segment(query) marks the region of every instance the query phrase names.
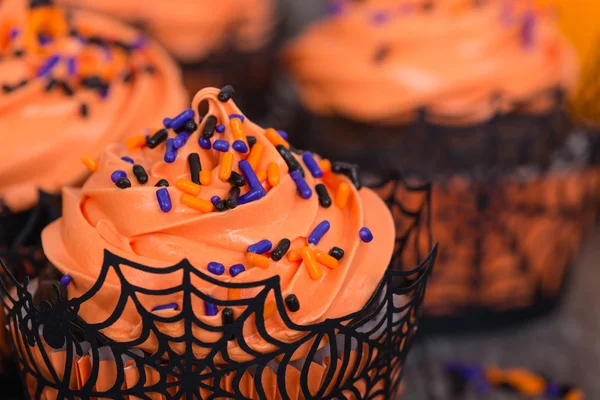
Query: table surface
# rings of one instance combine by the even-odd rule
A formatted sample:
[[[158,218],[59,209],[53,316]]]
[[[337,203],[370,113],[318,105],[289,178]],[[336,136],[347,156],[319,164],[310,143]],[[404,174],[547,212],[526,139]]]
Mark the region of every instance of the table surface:
[[[583,389],[587,399],[600,399],[600,226],[591,235],[574,270],[565,300],[553,314],[527,323],[490,333],[459,336],[439,336],[427,338],[415,344],[409,356],[405,374],[406,388],[404,398],[411,400],[452,400],[447,381],[442,370],[445,363],[449,361],[494,365],[504,368],[519,367],[542,373],[560,383],[573,383]],[[460,397],[460,400],[506,400],[519,398],[506,393],[494,393],[487,395],[471,393]]]

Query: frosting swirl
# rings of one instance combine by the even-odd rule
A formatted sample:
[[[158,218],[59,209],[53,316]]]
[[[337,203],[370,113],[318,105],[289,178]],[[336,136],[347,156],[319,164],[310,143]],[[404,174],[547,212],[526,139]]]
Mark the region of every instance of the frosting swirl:
[[[152,117],[179,109],[184,105],[186,95],[180,81],[180,74],[172,60],[155,44],[147,41],[135,30],[106,18],[83,12],[74,12],[69,16],[60,8],[45,6],[30,8],[24,0],[0,2],[0,133],[2,137],[0,175],[0,197],[13,212],[30,208],[38,199],[38,188],[48,192],[58,192],[61,186],[81,182],[88,172],[79,159],[87,153],[96,154],[108,143],[139,132],[154,123],[160,123]]]
[[[560,33],[553,18],[542,9],[534,8],[533,2],[517,0],[452,0],[420,1],[371,0],[362,2],[337,1],[332,15],[308,28],[304,34],[286,48],[284,58],[293,78],[297,81],[303,102],[312,111],[322,115],[340,115],[360,121],[396,124],[412,120],[418,110],[425,109],[426,117],[434,123],[464,125],[484,121],[496,114],[517,111],[536,113],[547,109],[555,104],[551,91],[573,89],[577,81],[578,67],[576,52]]]
[[[265,130],[243,117],[232,100],[219,101],[219,89],[208,88],[196,94],[191,108],[180,115],[199,120],[196,111],[208,105],[208,111],[197,128],[192,121],[178,137],[169,129],[168,139],[150,149],[166,137],[161,130],[149,138],[147,147],[132,151],[121,145],[110,145],[99,163],[98,168],[81,189],[64,189],[63,217],[45,229],[42,237],[45,254],[58,269],[72,277],[68,296],[81,296],[95,283],[102,266],[104,249],[130,261],[156,267],[166,267],[186,258],[198,269],[224,282],[255,282],[279,275],[284,296],[295,294],[301,307],[288,315],[296,324],[309,324],[346,315],[361,309],[375,290],[389,263],[394,245],[394,224],[388,209],[375,193],[365,188],[357,190],[346,176],[330,172],[328,161],[306,152],[302,156],[286,151],[287,142],[272,129]],[[113,312],[119,291],[118,278],[109,275],[108,282],[79,314],[89,323],[103,321]],[[141,320],[134,307],[129,307],[105,334],[118,341],[129,341],[139,335]],[[139,271],[126,276],[129,282],[151,290],[181,285],[181,275],[164,275],[159,280]],[[301,333],[291,332],[276,313],[266,319],[267,328],[273,336],[285,341]],[[198,290],[217,299],[228,299],[233,294],[227,289],[197,279],[193,283]],[[217,204],[215,209],[213,196],[226,199],[234,187],[232,177],[245,177],[236,206]],[[151,310],[167,303],[182,304],[180,294],[168,298],[147,296],[142,299],[145,308]],[[256,349],[264,349],[270,346],[251,326],[244,326],[244,339]],[[322,256],[336,245],[345,253],[334,268]],[[206,315],[199,299],[197,318],[213,325],[221,324],[221,315]],[[138,169],[143,168],[149,179],[143,185],[134,177],[132,165],[123,160],[124,156],[131,157]],[[289,252],[278,261],[271,253],[282,239],[290,240]],[[202,185],[194,185],[192,161],[196,154],[200,160]],[[315,186],[323,184],[334,204],[330,206],[318,196]],[[172,158],[173,142],[190,133],[189,139]],[[214,333],[203,331],[194,333],[203,340],[216,339]],[[238,296],[250,299],[254,294],[252,289],[242,289]],[[157,192],[167,193],[172,206],[166,207]],[[306,253],[314,255],[319,263],[304,262]],[[151,351],[157,345],[150,340],[140,347]],[[120,171],[126,174],[131,186],[121,189],[124,177]],[[252,147],[246,154],[239,142],[245,141]],[[154,187],[160,180],[169,182],[169,187]],[[231,353],[243,358],[244,351],[233,349]],[[229,267],[242,265],[243,272],[238,273]],[[240,174],[226,174],[228,159],[231,170]],[[206,139],[212,146],[206,150]],[[179,325],[168,329],[184,329]],[[174,124],[167,118],[165,125]]]
[[[178,59],[185,62],[201,61],[212,53],[230,45],[241,51],[253,51],[261,48],[270,41],[275,25],[275,5],[273,0],[224,0],[216,2],[211,0],[130,0],[126,1],[112,0],[58,0],[58,3],[105,13],[132,22],[139,22],[155,37]]]

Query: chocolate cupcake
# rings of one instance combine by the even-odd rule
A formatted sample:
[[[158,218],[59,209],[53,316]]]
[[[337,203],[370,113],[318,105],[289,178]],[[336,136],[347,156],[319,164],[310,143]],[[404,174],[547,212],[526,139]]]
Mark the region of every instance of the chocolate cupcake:
[[[7,315],[20,358],[20,368],[32,398],[151,396],[213,396],[225,398],[336,397],[352,394],[356,398],[392,398],[398,389],[406,355],[415,332],[426,280],[435,258],[435,250],[420,255],[417,265],[403,265],[403,243],[421,226],[416,222],[420,209],[405,214],[414,226],[396,238],[392,214],[377,194],[335,170],[337,165],[309,152],[296,153],[276,130],[260,128],[245,117],[230,98],[224,101],[218,89],[207,88],[197,94],[190,109],[164,121],[165,126],[148,137],[143,148],[130,150],[122,144],[110,145],[98,161],[96,170],[81,189],[64,189],[63,217],[43,230],[44,253],[61,274],[57,296],[37,296],[41,281],[27,282],[5,297]]]
[[[569,266],[575,257],[593,212],[591,201],[598,179],[587,170],[591,159],[591,137],[577,126],[565,111],[565,97],[576,85],[579,67],[575,50],[559,31],[552,16],[528,2],[455,0],[449,1],[407,1],[400,5],[391,1],[334,2],[329,16],[310,27],[286,48],[284,57],[303,106],[304,131],[290,137],[322,154],[358,164],[376,186],[396,171],[402,171],[416,181],[433,181],[433,236],[440,241],[441,260],[426,300],[426,313],[453,330],[461,326],[455,318],[483,327],[483,315],[500,324],[550,308],[558,300]],[[570,226],[566,238],[558,226]]]

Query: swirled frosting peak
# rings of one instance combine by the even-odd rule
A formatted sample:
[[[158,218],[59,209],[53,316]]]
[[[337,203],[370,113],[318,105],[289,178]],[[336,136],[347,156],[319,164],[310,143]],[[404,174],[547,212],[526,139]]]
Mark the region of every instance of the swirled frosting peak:
[[[360,121],[380,124],[405,122],[414,118],[418,111],[424,110],[426,117],[432,122],[456,125],[479,123],[497,114],[516,110],[534,113],[545,111],[556,104],[554,95],[557,90],[564,91],[573,89],[577,81],[579,67],[575,50],[560,33],[552,15],[529,0],[369,0],[365,1],[334,1],[328,17],[310,27],[286,48],[284,57],[292,76],[297,83],[304,104],[319,115],[338,115]]]
[[[147,40],[137,31],[115,21],[87,13],[79,12],[68,13],[64,10],[38,1],[13,0],[0,2],[0,135],[2,143],[0,150],[0,200],[14,211],[26,210],[36,202],[39,189],[55,193],[65,184],[75,184],[84,179],[86,170],[79,160],[85,154],[96,154],[108,143],[139,132],[152,123],[155,115],[171,112],[184,106],[186,98],[176,66],[158,46]]]
[[[256,282],[278,275],[284,297],[293,296],[288,310],[293,322],[307,324],[345,315],[361,309],[373,293],[389,263],[394,245],[394,224],[388,208],[371,190],[362,188],[344,164],[331,163],[309,152],[299,153],[288,145],[284,132],[259,127],[244,117],[231,99],[232,87],[220,89],[208,88],[197,93],[190,109],[164,119],[164,126],[146,137],[134,138],[125,145],[111,145],[99,160],[87,160],[96,171],[80,190],[68,189],[64,191],[63,217],[43,231],[43,244],[47,256],[63,273],[72,276],[69,296],[80,296],[96,282],[102,266],[104,249],[139,264],[160,268],[175,264],[185,258],[197,269],[219,280],[227,282]],[[102,321],[113,312],[119,289],[117,276],[110,276],[90,309],[82,309],[81,316],[88,321]],[[128,309],[106,333],[116,340],[129,340],[139,335],[140,317],[134,308]],[[154,276],[137,271],[126,276],[129,282],[148,289],[175,287],[181,283],[181,275]],[[252,289],[232,290],[199,280],[192,283],[201,291],[216,299],[247,298],[255,294]],[[167,298],[147,296],[142,299],[147,310],[160,309],[166,304],[174,304],[175,309],[161,312],[176,313],[181,306],[181,294]],[[293,335],[277,313],[265,318],[273,335],[285,340]],[[198,318],[211,324],[221,324],[220,309],[200,304],[196,309]],[[269,345],[249,328],[247,340],[258,347]],[[197,333],[206,341],[208,333]]]

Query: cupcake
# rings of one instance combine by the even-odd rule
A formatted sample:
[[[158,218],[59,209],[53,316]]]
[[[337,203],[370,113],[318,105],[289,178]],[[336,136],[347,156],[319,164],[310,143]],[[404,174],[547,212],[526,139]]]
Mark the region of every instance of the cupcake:
[[[591,157],[591,137],[565,113],[565,98],[577,85],[579,67],[575,49],[560,32],[551,15],[527,1],[389,1],[334,2],[327,17],[314,24],[287,46],[283,56],[303,107],[301,114],[306,127],[291,138],[327,157],[335,154],[339,159],[360,165],[366,177],[385,192],[384,180],[399,170],[417,182],[433,181],[433,234],[440,244],[440,266],[435,270],[426,301],[425,314],[454,330],[463,322],[483,327],[483,314],[499,324],[548,309],[556,303],[593,213],[591,204],[597,180],[588,167]]]
[[[174,1],[152,0],[109,1],[97,0],[57,0],[58,3],[73,7],[97,11],[120,18],[140,26],[153,36],[177,59],[182,63],[185,82],[192,96],[199,90],[207,86],[222,87],[231,83],[239,92],[236,98],[244,103],[244,110],[261,116],[265,111],[266,104],[264,92],[269,85],[275,60],[276,32],[278,25],[278,0],[225,0],[216,2],[209,0],[178,0]]]
[[[45,286],[39,279],[20,285],[6,297],[7,317],[19,355],[22,374],[32,398],[149,396],[153,398],[189,397],[252,398],[318,398],[351,395],[355,398],[392,398],[398,389],[402,369],[415,329],[428,275],[436,253],[421,254],[416,265],[404,265],[403,248],[417,229],[421,207],[405,213],[412,226],[396,237],[393,218],[386,204],[371,189],[361,188],[354,172],[334,173],[340,166],[309,152],[296,152],[276,130],[260,128],[245,117],[225,92],[210,87],[196,94],[191,108],[164,120],[165,127],[150,134],[141,148],[130,149],[120,144],[109,145],[97,163],[98,167],[81,189],[64,188],[63,216],[45,229],[42,236],[45,255],[59,272],[54,296],[37,294]]]

